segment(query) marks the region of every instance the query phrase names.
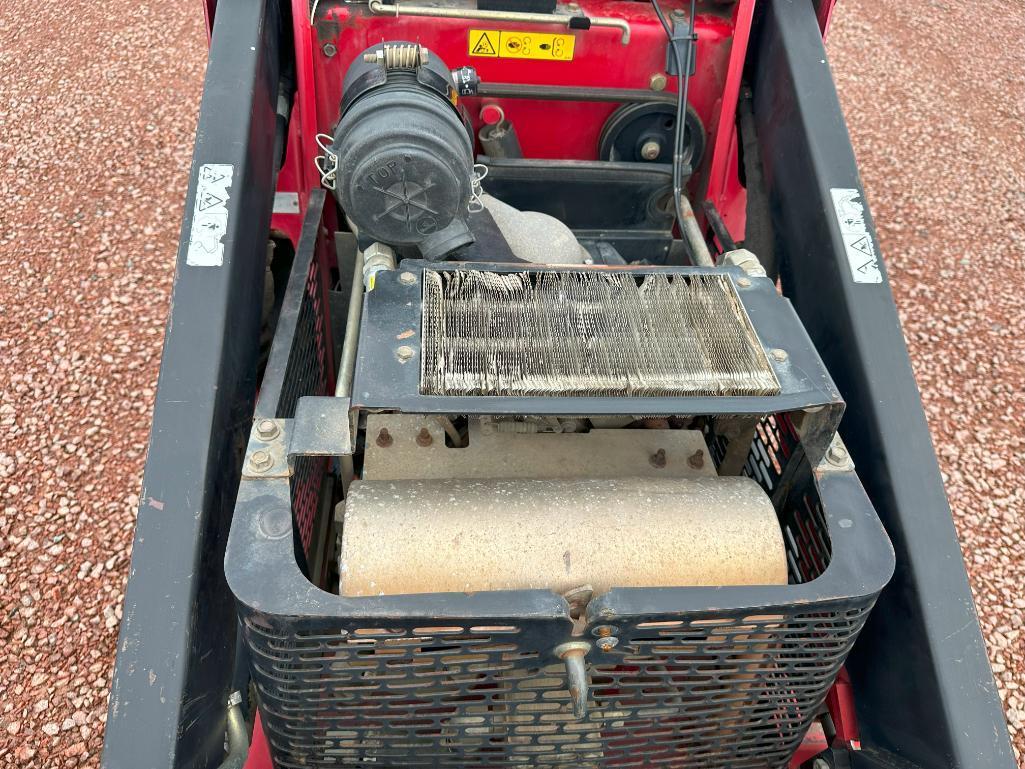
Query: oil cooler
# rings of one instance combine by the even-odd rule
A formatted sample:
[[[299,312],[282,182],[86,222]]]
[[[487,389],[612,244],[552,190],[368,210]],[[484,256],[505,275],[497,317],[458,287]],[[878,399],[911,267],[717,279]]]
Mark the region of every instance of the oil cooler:
[[[329,324],[307,255],[299,250],[261,396],[248,457],[263,451],[267,469],[248,467],[239,491],[224,567],[239,610],[265,731],[277,767],[595,767],[784,767],[817,712],[893,568],[893,552],[865,492],[835,438],[843,403],[793,311],[770,282],[733,269],[655,268],[557,270],[409,262],[377,276],[375,289],[365,297],[351,399],[329,397],[317,338]],[[502,415],[611,415],[700,417],[704,447],[719,472],[759,486],[777,522],[787,569],[779,584],[673,587],[612,586],[580,604],[544,588],[343,597],[314,585],[306,565],[313,517],[308,508],[333,456],[351,453],[359,413]],[[582,533],[601,557],[601,529]],[[362,501],[363,510],[388,510],[377,498]]]

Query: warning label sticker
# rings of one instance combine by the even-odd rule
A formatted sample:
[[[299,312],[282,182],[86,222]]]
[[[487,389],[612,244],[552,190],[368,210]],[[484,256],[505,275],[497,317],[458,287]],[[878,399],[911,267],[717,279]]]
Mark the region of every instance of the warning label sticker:
[[[574,53],[575,36],[568,34],[551,34],[517,31],[481,30],[470,30],[468,40],[469,56],[557,61],[572,61]]]
[[[194,266],[220,267],[223,263],[224,246],[222,239],[227,232],[229,191],[233,178],[233,166],[229,164],[204,164],[199,167],[192,221],[186,257],[186,264]]]
[[[882,283],[882,278],[878,250],[866,223],[861,190],[852,188],[830,188],[835,212],[843,240],[853,280],[857,283]]]

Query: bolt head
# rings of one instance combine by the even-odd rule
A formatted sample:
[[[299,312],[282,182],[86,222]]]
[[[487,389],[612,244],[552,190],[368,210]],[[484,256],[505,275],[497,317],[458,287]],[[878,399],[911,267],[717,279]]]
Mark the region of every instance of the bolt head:
[[[399,280],[402,285],[411,286],[416,284],[416,276],[412,273],[407,271],[403,271],[399,276]]]
[[[667,77],[664,73],[659,72],[651,75],[649,82],[649,88],[653,91],[663,91],[666,87],[668,82]]]
[[[642,145],[640,152],[642,158],[649,161],[657,159],[661,152],[661,146],[657,141],[649,140]]]
[[[788,353],[784,350],[780,348],[774,348],[770,351],[770,355],[776,362],[785,362],[788,358]]]
[[[661,469],[665,467],[667,463],[666,453],[664,449],[660,448],[653,454],[649,457],[649,461],[653,467]]]
[[[396,349],[395,354],[399,361],[404,363],[410,360],[414,356],[415,352],[411,346],[403,345]]]
[[[416,440],[417,445],[425,448],[433,444],[433,439],[427,427],[422,427],[417,435]]]
[[[613,636],[599,638],[596,642],[596,645],[601,651],[606,652],[610,651],[618,645],[619,639]]]
[[[322,45],[322,51],[325,56],[329,57],[333,57],[337,53],[337,49],[335,45],[329,42]]]
[[[264,471],[273,466],[273,459],[270,453],[264,450],[258,450],[251,455],[249,462],[250,467],[254,470],[259,471]]]
[[[827,460],[836,465],[843,465],[847,463],[849,459],[849,455],[846,449],[842,446],[838,444],[834,444],[829,447],[827,454]]]
[[[742,288],[748,288],[752,285],[751,280],[745,277],[737,278],[737,285]]]
[[[276,437],[281,432],[274,420],[270,419],[262,419],[257,425],[257,433],[258,437],[264,440],[270,440]]]

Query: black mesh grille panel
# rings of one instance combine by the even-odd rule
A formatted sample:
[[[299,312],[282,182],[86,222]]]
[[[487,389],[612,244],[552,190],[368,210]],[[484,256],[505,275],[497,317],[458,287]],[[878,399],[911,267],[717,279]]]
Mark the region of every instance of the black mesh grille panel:
[[[268,736],[280,767],[651,767],[773,767],[785,765],[826,694],[868,611],[868,605],[835,610],[797,613],[787,608],[746,615],[710,615],[682,620],[643,622],[621,628],[618,646],[590,666],[591,703],[585,720],[574,717],[563,665],[548,656],[549,646],[537,646],[544,628],[521,627],[375,628],[353,626],[326,631],[275,632],[249,620],[247,628]]]
[[[293,418],[299,397],[306,395],[324,394],[326,390],[327,374],[325,335],[325,314],[322,307],[323,297],[319,265],[314,259],[310,263],[295,329],[276,412],[276,418]]]

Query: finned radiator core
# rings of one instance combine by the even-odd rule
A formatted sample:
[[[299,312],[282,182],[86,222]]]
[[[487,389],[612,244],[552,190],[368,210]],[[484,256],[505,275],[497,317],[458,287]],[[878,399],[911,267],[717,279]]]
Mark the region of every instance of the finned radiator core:
[[[480,270],[424,271],[420,389],[422,395],[509,396],[776,396],[781,388],[731,280],[726,275],[657,273],[641,275],[603,271],[548,271],[501,273]]]

